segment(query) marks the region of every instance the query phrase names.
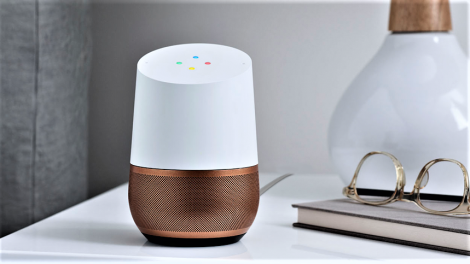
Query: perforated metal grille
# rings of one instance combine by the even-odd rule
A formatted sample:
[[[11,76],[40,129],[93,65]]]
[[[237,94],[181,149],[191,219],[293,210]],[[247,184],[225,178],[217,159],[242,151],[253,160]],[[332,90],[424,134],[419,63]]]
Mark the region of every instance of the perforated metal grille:
[[[148,229],[179,232],[214,232],[235,230],[250,227],[257,213],[259,201],[259,187],[258,172],[247,174],[217,177],[187,177],[164,176],[135,173],[131,171],[129,186],[129,202],[132,215],[137,226]]]

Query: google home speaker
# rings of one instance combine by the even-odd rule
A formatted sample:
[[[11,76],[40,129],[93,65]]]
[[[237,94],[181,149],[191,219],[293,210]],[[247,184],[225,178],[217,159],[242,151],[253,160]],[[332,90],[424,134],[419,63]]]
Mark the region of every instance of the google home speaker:
[[[129,203],[132,216],[139,230],[150,242],[173,246],[208,246],[228,244],[239,241],[248,230],[255,218],[259,202],[259,185],[254,97],[251,58],[245,53],[232,47],[210,44],[186,44],[162,48],[148,53],[139,60],[137,67],[129,188]]]

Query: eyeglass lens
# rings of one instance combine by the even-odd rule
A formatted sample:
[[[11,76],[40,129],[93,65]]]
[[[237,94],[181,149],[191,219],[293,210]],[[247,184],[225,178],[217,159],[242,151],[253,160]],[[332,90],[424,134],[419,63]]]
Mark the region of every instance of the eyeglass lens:
[[[396,187],[397,178],[394,163],[390,158],[384,155],[371,155],[363,163],[357,178],[356,186],[357,192],[360,198],[366,201],[375,202],[383,201],[389,199],[392,195]],[[383,190],[389,192],[380,192],[380,197],[375,194],[379,194],[376,190]]]
[[[456,195],[462,197],[464,190],[464,177],[462,171],[458,165],[451,162],[440,162],[433,165],[428,171],[429,178],[427,184],[424,184],[425,178],[421,183],[420,198],[421,202],[426,208],[437,211],[448,211],[456,208],[462,200],[455,199],[446,201],[431,200],[425,198],[427,194]]]

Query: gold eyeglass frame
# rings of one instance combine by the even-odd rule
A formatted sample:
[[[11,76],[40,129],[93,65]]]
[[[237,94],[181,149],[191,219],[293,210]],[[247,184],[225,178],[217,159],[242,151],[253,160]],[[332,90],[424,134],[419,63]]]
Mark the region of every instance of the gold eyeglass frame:
[[[362,203],[372,205],[384,205],[398,201],[411,202],[415,204],[428,213],[439,215],[463,215],[470,214],[470,196],[469,178],[467,170],[463,164],[456,160],[443,158],[433,160],[427,163],[420,171],[412,191],[408,194],[404,193],[404,189],[406,182],[405,172],[401,163],[396,157],[389,153],[380,151],[374,151],[368,153],[362,158],[357,167],[353,178],[351,182],[348,186],[343,188],[343,195],[349,198]],[[464,188],[462,200],[456,208],[446,211],[436,211],[428,208],[423,205],[420,198],[421,183],[427,175],[429,181],[429,175],[428,170],[435,164],[440,162],[450,162],[458,165],[462,171],[464,178]],[[357,179],[361,168],[363,164],[369,157],[378,154],[385,155],[391,159],[395,166],[397,181],[395,190],[391,197],[383,201],[367,201],[362,199],[358,194],[356,187]]]

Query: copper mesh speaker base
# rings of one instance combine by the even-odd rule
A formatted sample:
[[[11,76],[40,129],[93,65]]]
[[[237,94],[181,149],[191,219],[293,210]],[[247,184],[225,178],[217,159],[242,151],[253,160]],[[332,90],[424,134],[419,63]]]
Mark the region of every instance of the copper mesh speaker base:
[[[151,242],[173,246],[196,246],[219,245],[237,242],[247,231],[253,222],[257,212],[259,201],[259,190],[258,165],[239,169],[194,171],[149,169],[131,165],[129,187],[129,201],[131,213],[138,228]]]

